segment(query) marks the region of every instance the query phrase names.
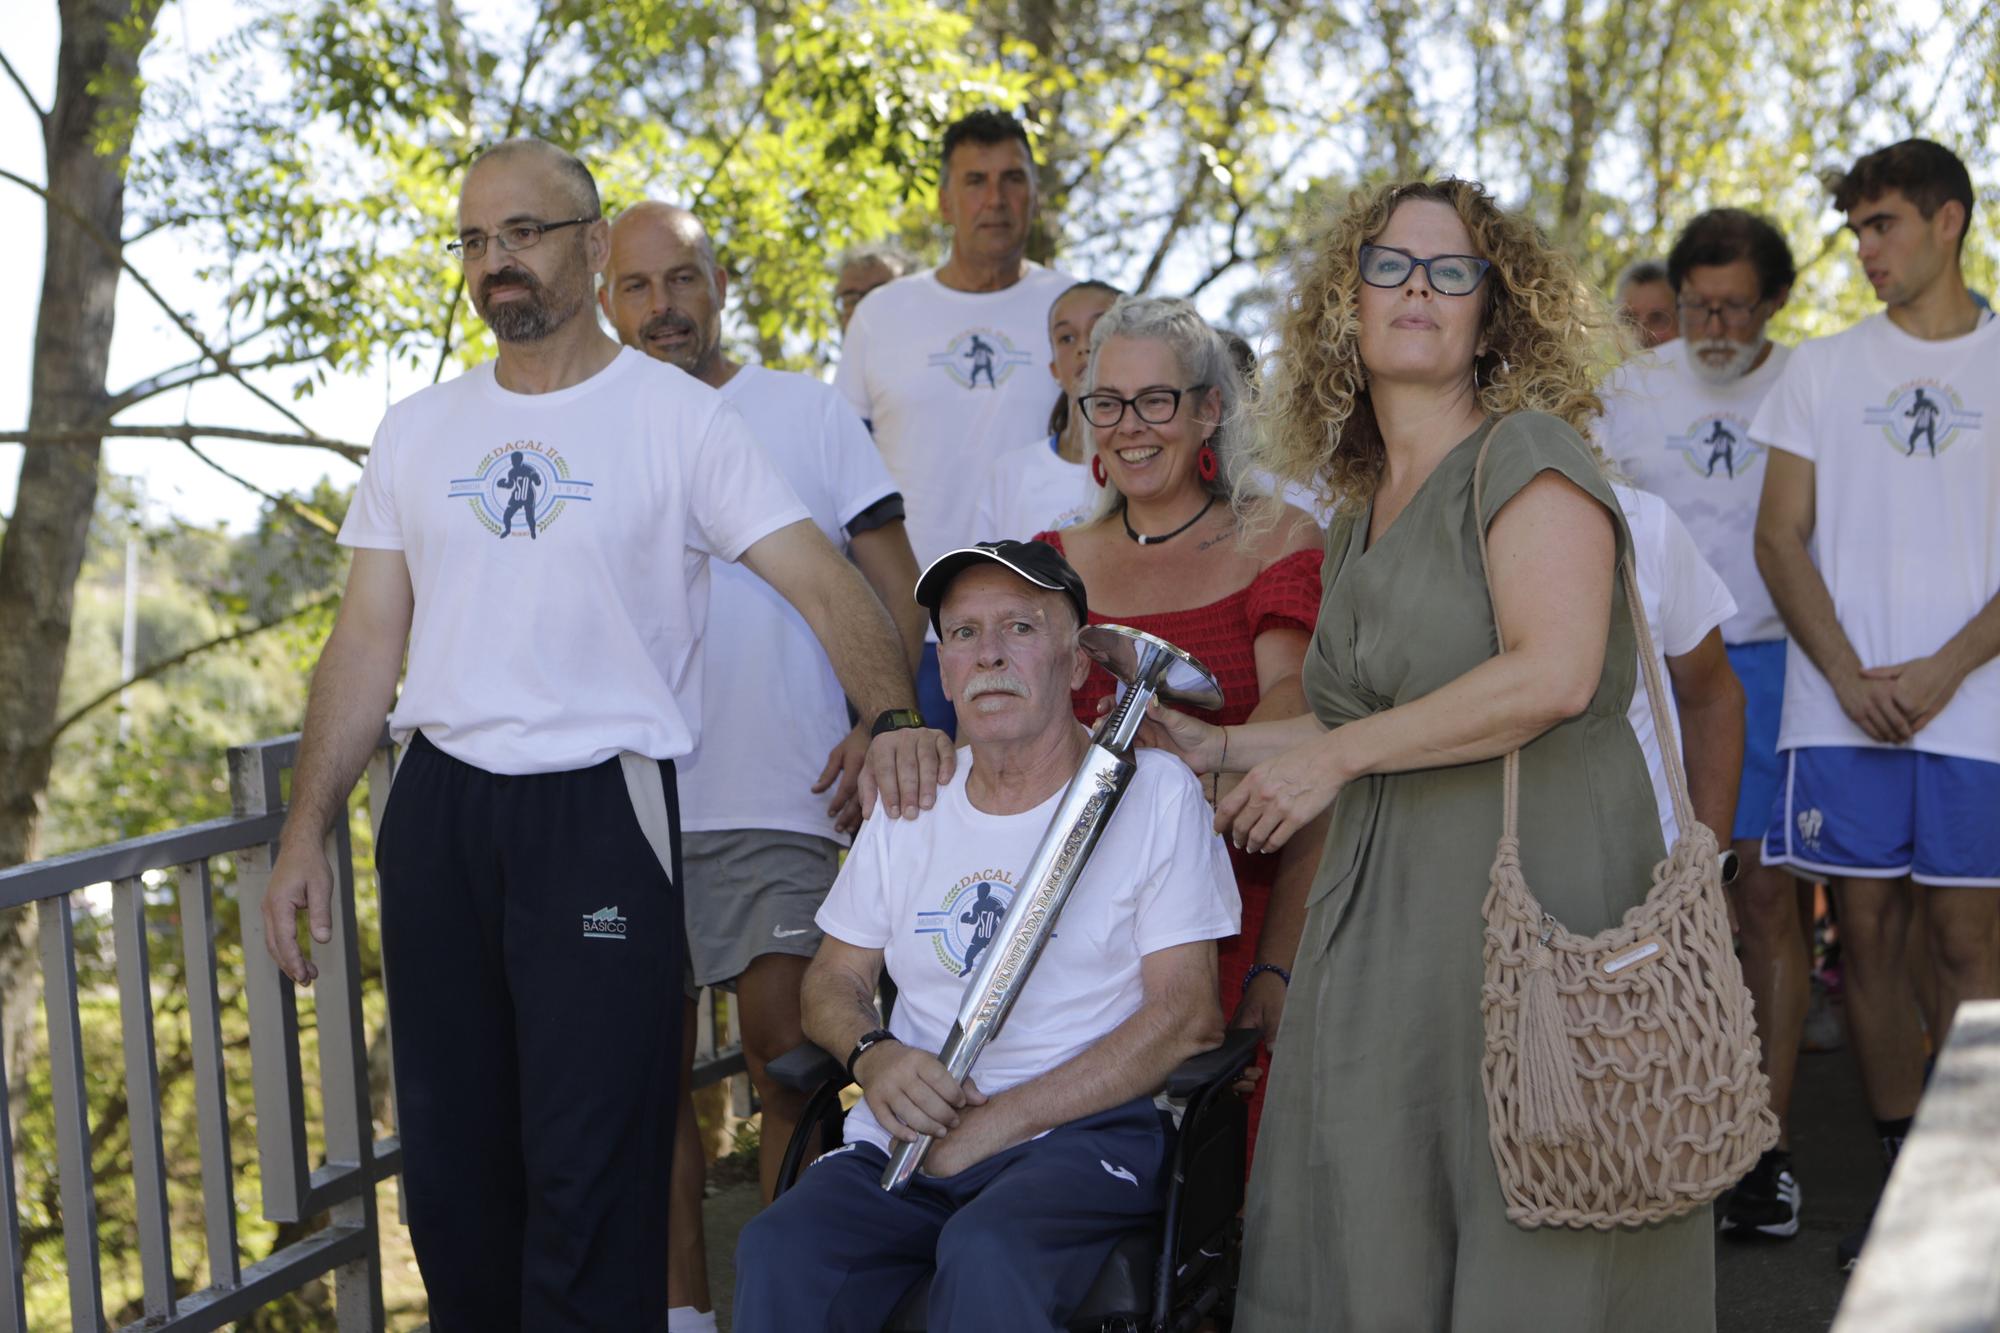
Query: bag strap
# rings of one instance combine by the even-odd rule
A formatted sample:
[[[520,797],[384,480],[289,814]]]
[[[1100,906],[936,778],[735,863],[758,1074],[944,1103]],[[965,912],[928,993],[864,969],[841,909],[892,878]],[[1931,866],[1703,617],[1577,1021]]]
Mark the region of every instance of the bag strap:
[[[1644,612],[1629,548],[1618,564],[1635,633],[1637,652],[1678,828],[1683,836],[1694,820],[1677,734],[1665,707],[1665,684],[1661,677],[1660,662]],[[1478,546],[1495,625],[1497,652],[1505,652],[1499,607],[1493,590],[1485,519],[1481,500],[1484,468],[1493,431],[1481,443],[1475,463],[1472,486]],[[1519,751],[1518,747],[1506,754],[1503,764],[1503,838],[1518,841]]]

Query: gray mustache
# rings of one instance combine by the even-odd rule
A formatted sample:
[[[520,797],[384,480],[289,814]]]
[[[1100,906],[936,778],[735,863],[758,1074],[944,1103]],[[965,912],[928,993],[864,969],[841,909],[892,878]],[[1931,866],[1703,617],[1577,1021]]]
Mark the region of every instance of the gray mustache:
[[[1004,693],[1026,698],[1030,694],[1024,682],[1010,672],[984,672],[976,674],[967,680],[960,692],[960,701],[967,702],[982,694],[995,693]]]

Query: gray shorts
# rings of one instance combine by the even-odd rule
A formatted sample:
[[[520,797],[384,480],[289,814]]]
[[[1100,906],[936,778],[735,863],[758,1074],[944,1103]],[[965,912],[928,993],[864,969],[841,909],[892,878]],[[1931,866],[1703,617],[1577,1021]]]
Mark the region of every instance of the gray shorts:
[[[683,864],[690,968],[696,985],[727,985],[744,972],[758,955],[772,953],[812,957],[823,938],[813,919],[838,873],[841,845],[828,838],[779,830],[751,829],[684,833]]]

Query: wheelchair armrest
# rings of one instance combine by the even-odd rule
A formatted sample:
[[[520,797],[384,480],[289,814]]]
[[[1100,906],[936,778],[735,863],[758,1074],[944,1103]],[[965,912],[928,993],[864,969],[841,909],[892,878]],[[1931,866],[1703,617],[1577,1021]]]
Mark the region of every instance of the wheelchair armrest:
[[[1169,1077],[1165,1090],[1170,1097],[1184,1099],[1215,1083],[1233,1081],[1254,1058],[1261,1031],[1254,1028],[1238,1028],[1228,1030],[1221,1045],[1190,1058],[1177,1067]]]
[[[843,1085],[847,1082],[845,1068],[836,1058],[816,1045],[809,1042],[800,1045],[771,1060],[766,1067],[767,1074],[776,1081],[799,1092],[810,1094],[831,1080]]]

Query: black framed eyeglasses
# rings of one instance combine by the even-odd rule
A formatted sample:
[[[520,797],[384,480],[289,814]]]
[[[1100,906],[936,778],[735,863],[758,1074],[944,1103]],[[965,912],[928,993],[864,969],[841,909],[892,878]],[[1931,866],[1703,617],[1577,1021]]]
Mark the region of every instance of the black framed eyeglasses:
[[[1493,266],[1489,261],[1475,256],[1450,254],[1420,258],[1398,248],[1364,243],[1359,252],[1360,276],[1368,285],[1386,289],[1399,288],[1406,284],[1417,268],[1423,268],[1430,289],[1442,295],[1465,296],[1476,290]]]
[[[1677,303],[1678,318],[1683,327],[1704,328],[1711,318],[1719,319],[1724,327],[1741,331],[1750,327],[1755,321],[1758,312],[1765,304],[1764,300],[1748,303],[1732,300],[1716,303],[1682,300]]]
[[[1115,428],[1123,419],[1128,408],[1135,413],[1141,422],[1156,425],[1165,424],[1173,419],[1184,395],[1203,392],[1212,386],[1204,383],[1192,385],[1184,389],[1158,387],[1145,390],[1130,399],[1109,393],[1093,393],[1080,396],[1076,401],[1086,421],[1101,429]]]
[[[525,222],[509,224],[490,237],[483,233],[472,233],[447,243],[445,248],[456,258],[465,261],[476,261],[484,256],[490,242],[496,243],[503,252],[512,253],[531,248],[540,243],[545,233],[573,226],[590,224],[600,220],[596,215],[551,222]]]

